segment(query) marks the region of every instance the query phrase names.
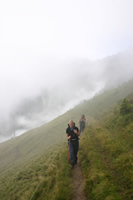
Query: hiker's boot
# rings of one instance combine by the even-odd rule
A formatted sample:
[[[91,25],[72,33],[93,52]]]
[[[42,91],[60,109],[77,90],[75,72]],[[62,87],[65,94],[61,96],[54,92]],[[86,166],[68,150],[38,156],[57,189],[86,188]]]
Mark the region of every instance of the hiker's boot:
[[[71,162],[72,167],[74,167],[75,163],[74,159],[73,161],[72,159]]]

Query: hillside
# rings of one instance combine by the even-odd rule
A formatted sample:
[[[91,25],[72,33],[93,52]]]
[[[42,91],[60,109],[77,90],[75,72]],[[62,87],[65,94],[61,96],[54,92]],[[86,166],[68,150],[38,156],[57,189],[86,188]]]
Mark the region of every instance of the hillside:
[[[113,108],[109,114],[105,114],[100,120],[96,121],[87,128],[81,140],[80,151],[80,157],[82,166],[84,173],[86,184],[85,188],[87,195],[90,200],[101,200],[105,199],[116,200],[129,200],[133,199],[133,150],[132,146],[133,142],[133,94],[123,100]]]
[[[20,136],[16,138],[0,144],[0,174],[1,178],[0,185],[1,187],[0,196],[2,200],[6,199],[12,194],[11,199],[29,199],[32,193],[36,186],[38,181],[42,178],[45,183],[43,176],[45,167],[49,170],[49,166],[51,162],[51,156],[53,155],[52,161],[55,168],[58,164],[62,170],[67,168],[69,174],[69,166],[64,163],[61,163],[61,159],[59,162],[54,152],[60,153],[61,151],[63,154],[65,148],[60,145],[64,144],[67,147],[66,143],[65,132],[66,127],[69,120],[72,119],[78,124],[78,120],[81,114],[84,113],[89,121],[90,122],[96,121],[100,119],[109,113],[113,106],[115,106],[124,98],[133,92],[132,90],[133,80],[132,80],[117,88],[113,89],[102,93],[96,96],[92,99],[84,102],[73,109],[44,125],[35,129],[31,130]],[[55,175],[53,180],[49,179],[49,187],[51,187],[52,182],[55,181],[57,185],[55,183],[55,193],[59,190],[57,189],[61,183],[58,185],[59,182],[54,180],[58,180],[60,175],[57,169]],[[56,171],[50,171],[49,175],[54,173]],[[46,188],[48,194],[50,189]],[[65,153],[65,160],[67,155],[67,153]],[[63,156],[62,153],[59,157]],[[99,128],[95,130],[100,130]],[[23,196],[20,198],[21,194]],[[65,151],[67,152],[67,148]],[[69,191],[65,191],[66,193]],[[64,175],[60,176],[63,177]],[[67,181],[70,182],[70,180]]]
[[[75,120],[76,124],[78,124],[78,120],[81,114],[83,113],[89,118],[91,117],[96,118],[101,117],[105,112],[109,112],[109,108],[132,92],[133,80],[132,80],[118,88],[107,91],[105,91],[100,95],[95,96],[95,97],[90,100],[84,102],[73,109],[44,125],[35,129],[31,130],[20,136],[16,138],[0,144],[0,157],[1,163],[0,170],[6,169],[5,167],[11,163],[11,166],[16,160],[15,164],[22,160],[23,159],[27,160],[31,159],[36,155],[52,147],[55,145],[65,141],[65,131],[67,124],[70,119],[70,118]],[[3,158],[4,159],[4,163],[6,164],[3,164]]]

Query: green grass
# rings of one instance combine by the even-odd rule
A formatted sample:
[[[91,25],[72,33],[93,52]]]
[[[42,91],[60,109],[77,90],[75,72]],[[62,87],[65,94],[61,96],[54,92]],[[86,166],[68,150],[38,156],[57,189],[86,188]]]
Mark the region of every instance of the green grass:
[[[101,149],[100,151],[100,147],[97,140],[96,140],[95,136],[91,135],[93,134],[93,130],[89,127],[84,134],[81,139],[80,152],[80,158],[86,181],[86,192],[88,196],[88,199],[98,200],[109,199],[118,200],[116,199],[121,199],[121,195],[116,191],[120,191],[120,186],[114,183],[114,178],[106,163],[107,162],[102,151]]]
[[[71,119],[75,120],[77,127],[80,116],[84,113],[92,126],[86,131],[80,141],[80,153],[82,165],[86,179],[86,191],[88,194],[89,199],[107,200],[128,199],[132,198],[131,194],[133,193],[131,186],[132,184],[132,162],[133,124],[129,119],[126,126],[121,125],[122,121],[131,117],[129,116],[124,117],[120,115],[118,106],[123,98],[132,93],[133,79],[118,88],[103,92],[90,100],[84,102],[62,115],[42,126],[29,131],[22,135],[1,144],[0,145],[0,199],[5,200],[9,199],[14,200],[20,199],[24,200],[29,199],[32,195],[39,182],[41,182],[39,187],[33,199],[55,199],[60,200],[67,199],[71,199],[72,191],[70,173],[70,166],[66,164],[67,145],[63,147],[61,146],[66,140],[66,136],[65,132],[69,120]],[[117,108],[112,111],[112,107]]]
[[[106,115],[102,118],[91,125],[84,133],[81,139],[80,150],[80,154],[82,167],[86,178],[86,191],[90,200],[101,200],[105,199],[110,200],[129,200],[133,199],[133,150],[132,146],[133,142],[133,123],[131,119],[126,125],[122,123],[126,118],[127,120],[127,113],[121,117],[120,111],[121,103],[120,106],[116,106],[114,111],[113,109],[110,114]],[[130,117],[132,114],[130,112]]]
[[[26,166],[22,169],[18,171],[11,171],[7,173],[1,177],[0,190],[0,199],[5,200],[9,199],[13,199],[28,200],[32,198],[32,200],[40,200],[45,199],[45,200],[49,199],[58,200],[60,199],[69,200],[71,199],[72,192],[71,183],[71,173],[70,166],[67,162],[67,153],[68,149],[66,144],[64,144],[64,145],[55,149],[51,152],[46,153],[48,154],[43,154],[33,161],[31,165]]]

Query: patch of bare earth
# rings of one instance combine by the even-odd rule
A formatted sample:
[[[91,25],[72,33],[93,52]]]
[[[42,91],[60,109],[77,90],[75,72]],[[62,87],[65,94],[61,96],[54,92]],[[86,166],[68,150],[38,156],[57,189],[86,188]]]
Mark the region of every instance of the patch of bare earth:
[[[81,169],[79,161],[73,168],[72,171],[72,175],[73,191],[73,196],[72,200],[87,200],[86,196],[85,195],[84,189],[85,187],[84,179]]]

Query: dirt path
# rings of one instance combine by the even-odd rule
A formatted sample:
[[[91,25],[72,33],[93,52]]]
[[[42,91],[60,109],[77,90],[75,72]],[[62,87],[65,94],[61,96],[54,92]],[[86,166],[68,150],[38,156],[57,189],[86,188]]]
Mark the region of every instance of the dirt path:
[[[79,161],[77,164],[77,166],[76,164],[72,170],[72,177],[73,189],[74,193],[73,191],[73,196],[72,200],[87,200],[87,199],[84,192],[84,178],[81,170],[80,163]]]

